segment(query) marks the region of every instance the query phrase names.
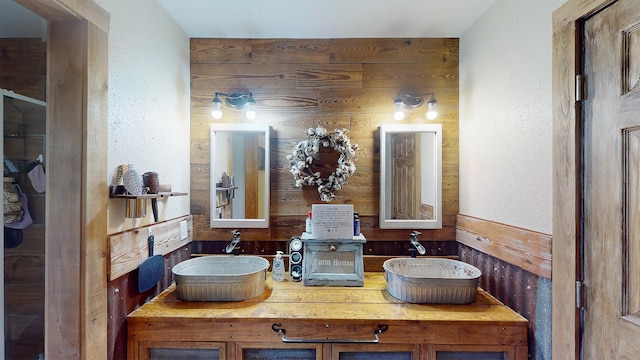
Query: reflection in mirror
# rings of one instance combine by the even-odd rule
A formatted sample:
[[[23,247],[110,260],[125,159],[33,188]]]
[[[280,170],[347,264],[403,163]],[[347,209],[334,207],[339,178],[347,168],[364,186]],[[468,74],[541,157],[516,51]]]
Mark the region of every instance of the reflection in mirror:
[[[211,212],[210,227],[215,228],[269,228],[269,126],[265,124],[211,124],[211,171],[210,175],[211,189]]]
[[[442,210],[441,185],[442,179],[441,152],[442,136],[440,124],[403,124],[401,125],[382,125],[380,129],[380,228],[387,229],[433,229],[442,227]]]

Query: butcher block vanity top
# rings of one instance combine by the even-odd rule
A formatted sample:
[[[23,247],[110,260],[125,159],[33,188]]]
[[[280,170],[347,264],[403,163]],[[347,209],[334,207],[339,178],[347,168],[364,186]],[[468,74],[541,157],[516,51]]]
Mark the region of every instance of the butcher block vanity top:
[[[527,359],[527,320],[479,288],[476,301],[468,305],[412,304],[401,301],[387,294],[384,273],[365,273],[363,287],[327,287],[305,286],[300,282],[274,282],[268,273],[265,292],[255,298],[238,302],[186,302],[178,299],[173,285],[128,316],[128,347],[129,359],[144,359],[153,358],[154,351],[169,348],[173,351],[205,351],[199,348],[219,351],[219,359],[243,359],[245,350],[259,347],[262,351],[306,348],[310,351],[319,351],[314,359],[335,358],[331,354],[345,352],[344,343],[350,344],[347,348],[378,352],[387,349],[408,351],[408,359],[438,359],[440,351],[464,354],[487,351],[501,359]]]

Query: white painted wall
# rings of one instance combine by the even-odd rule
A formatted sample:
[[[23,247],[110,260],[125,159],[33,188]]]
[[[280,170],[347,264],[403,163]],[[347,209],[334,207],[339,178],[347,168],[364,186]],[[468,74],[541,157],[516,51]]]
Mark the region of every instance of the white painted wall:
[[[552,123],[551,100],[552,12],[567,0],[532,1],[528,0],[498,0],[480,19],[460,37],[460,213],[467,215],[549,234],[552,232]]]
[[[148,171],[158,172],[160,184],[171,184],[174,191],[189,192],[190,182],[190,89],[189,38],[184,32],[155,0],[100,0],[96,2],[111,14],[109,42],[109,121],[108,173],[107,185],[111,183],[115,169],[121,164],[133,164],[139,175]],[[140,219],[124,219],[125,201],[120,199],[110,199],[108,206],[108,230],[109,234],[152,223],[153,219],[150,202],[147,206],[147,217]],[[189,195],[158,201],[160,221],[190,214]]]

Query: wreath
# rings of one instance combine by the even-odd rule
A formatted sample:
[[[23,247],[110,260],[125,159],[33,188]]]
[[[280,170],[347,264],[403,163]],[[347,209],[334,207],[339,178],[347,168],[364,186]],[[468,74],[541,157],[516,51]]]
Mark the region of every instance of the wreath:
[[[310,127],[307,131],[308,140],[301,141],[293,148],[292,154],[287,156],[291,166],[291,172],[295,181],[295,187],[301,187],[305,185],[317,185],[321,200],[325,202],[331,202],[335,197],[335,193],[347,184],[349,177],[353,175],[356,169],[354,162],[357,159],[356,152],[359,148],[357,144],[351,144],[346,134],[349,131],[345,129],[341,130],[336,129],[331,134],[323,127],[319,126],[315,129]],[[327,148],[332,148],[340,153],[337,166],[331,175],[327,178],[321,178],[319,172],[312,172],[310,166],[314,159],[318,159],[319,156],[320,146]]]

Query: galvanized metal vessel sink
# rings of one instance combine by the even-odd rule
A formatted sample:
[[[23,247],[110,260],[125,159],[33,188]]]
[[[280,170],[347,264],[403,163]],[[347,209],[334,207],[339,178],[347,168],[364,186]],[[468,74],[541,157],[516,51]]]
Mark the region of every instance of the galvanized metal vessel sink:
[[[476,298],[478,282],[482,271],[469,264],[448,258],[425,258],[396,258],[385,261],[383,265],[387,282],[387,290],[390,295],[404,301],[412,303],[455,304],[466,304],[474,302]]]
[[[215,255],[189,259],[174,266],[172,270],[176,284],[176,292],[179,299],[187,301],[241,301],[255,297],[263,293],[265,289],[266,271],[269,266],[269,261],[259,256],[251,256]]]

